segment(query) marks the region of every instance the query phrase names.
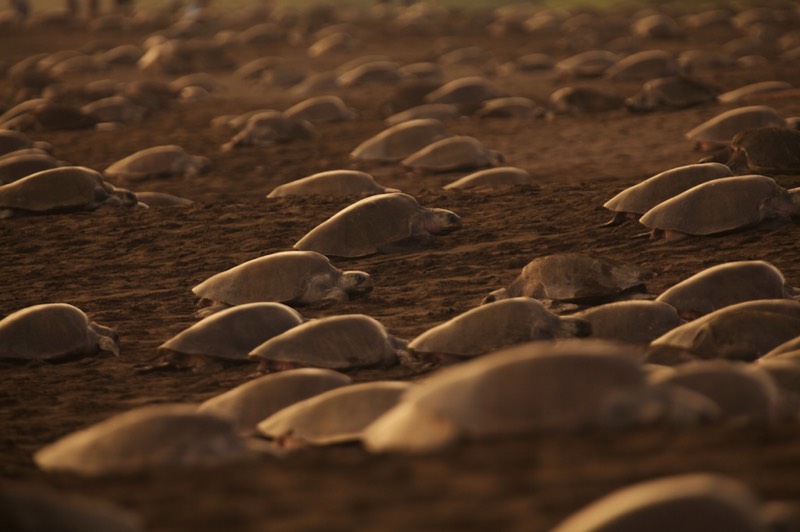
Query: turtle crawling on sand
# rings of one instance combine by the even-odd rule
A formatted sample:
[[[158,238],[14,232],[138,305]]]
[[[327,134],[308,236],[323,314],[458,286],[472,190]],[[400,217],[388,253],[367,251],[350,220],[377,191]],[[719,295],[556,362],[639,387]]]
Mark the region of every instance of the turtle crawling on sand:
[[[374,285],[368,273],[357,271],[342,271],[333,266],[327,257],[313,251],[286,251],[275,253],[254,259],[212,276],[191,290],[201,299],[197,306],[229,306],[247,303],[271,301],[300,306],[322,302],[345,301],[352,297],[368,293]]]
[[[800,189],[786,190],[769,177],[758,175],[745,175],[716,179],[696,186],[655,206],[640,218],[640,223],[651,229],[651,238],[663,237],[669,240],[679,239],[687,235],[712,235],[755,225],[766,220],[785,221],[798,214],[800,207]]]
[[[0,321],[0,358],[24,360],[56,360],[73,358],[107,352],[118,355],[118,336],[113,330],[89,320],[85,313],[76,307],[63,303],[36,305],[19,310]]]
[[[360,257],[378,253],[418,247],[430,243],[433,235],[441,235],[449,233],[461,227],[461,218],[449,210],[422,207],[413,196],[401,193],[391,193],[371,196],[346,207],[312,230],[295,244],[295,249],[306,250],[313,250],[329,256],[348,257]]]
[[[85,167],[65,166],[35,173],[17,181],[0,187],[0,218],[37,214],[46,214],[93,210],[105,204],[111,205],[134,206],[138,204],[137,197],[131,191],[116,188],[103,180],[102,176],[94,170]]]
[[[182,147],[175,145],[164,145],[149,148],[136,152],[114,163],[103,171],[105,176],[126,180],[139,180],[151,177],[193,176],[203,173],[210,165],[209,159],[202,156],[194,156],[187,153]]]
[[[498,289],[484,298],[483,303],[489,303],[502,299],[523,296],[544,300],[581,302],[609,300],[626,292],[643,288],[648,274],[636,266],[599,257],[576,253],[558,253],[541,257],[533,260],[525,266],[519,276],[506,288]]]

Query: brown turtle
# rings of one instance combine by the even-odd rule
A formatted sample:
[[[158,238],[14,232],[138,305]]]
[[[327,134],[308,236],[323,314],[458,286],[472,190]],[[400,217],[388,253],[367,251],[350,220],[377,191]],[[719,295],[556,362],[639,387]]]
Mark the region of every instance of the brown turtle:
[[[28,151],[19,153],[15,151],[5,155],[0,160],[0,185],[5,185],[38,172],[59,167],[64,166],[63,162],[58,160],[46,153]]]
[[[671,287],[658,296],[656,300],[666,303],[675,308],[684,319],[692,320],[730,305],[752,300],[777,299],[789,298],[797,294],[797,290],[786,285],[784,277],[780,270],[767,261],[739,261],[723,263],[703,270]]]
[[[375,366],[390,366],[406,358],[406,342],[388,333],[381,323],[370,317],[362,314],[346,314],[312,320],[289,330],[267,341],[254,349],[248,356],[253,360],[260,361],[259,371],[267,372],[284,370],[307,366],[334,369],[345,369]]]
[[[367,197],[347,207],[313,229],[296,243],[294,247],[300,250],[312,250],[329,256],[348,257],[357,257],[417,247],[428,244],[433,240],[432,236],[447,234],[461,227],[461,221],[457,214],[447,210],[423,207],[411,196],[400,193],[390,193]]]
[[[723,93],[718,96],[718,102],[728,104],[737,103],[757,95],[761,95],[766,93],[782,91],[794,88],[790,83],[783,81],[763,81],[745,85],[733,90]]]
[[[746,130],[739,133],[731,140],[730,145],[714,156],[714,160],[719,160],[729,166],[735,174],[744,174],[753,172],[767,175],[800,174],[800,131],[793,129],[769,127]]]
[[[765,127],[786,127],[786,121],[771,107],[763,105],[756,105],[731,109],[716,116],[699,125],[686,133],[686,137],[695,143],[695,149],[706,151],[723,147],[728,144],[740,132],[744,130]]]
[[[621,108],[623,104],[623,100],[616,95],[591,87],[569,86],[558,89],[549,96],[549,103],[556,113],[589,113],[609,111]]]
[[[483,303],[488,303],[501,299],[524,296],[544,300],[575,302],[596,302],[610,299],[630,291],[641,290],[648,276],[646,272],[634,265],[610,260],[605,258],[577,253],[559,253],[541,257],[533,260],[525,266],[519,276],[506,288],[498,289],[484,298]]]
[[[280,185],[267,195],[267,198],[314,195],[336,198],[361,197],[399,191],[378,184],[370,174],[353,170],[331,170],[322,172]]]
[[[625,100],[625,106],[632,112],[650,112],[658,110],[668,110],[681,109],[715,101],[717,96],[716,90],[703,82],[684,76],[667,76],[646,81],[639,93]]]
[[[454,120],[461,117],[461,113],[457,106],[450,104],[422,104],[394,114],[386,118],[384,122],[389,126],[393,126],[405,122],[412,120],[429,118],[441,121]]]
[[[478,76],[470,76],[451,81],[431,92],[425,96],[426,103],[444,103],[457,105],[463,111],[469,113],[480,105],[484,101],[489,99],[501,97],[505,95],[493,84],[485,78]]]
[[[390,127],[358,145],[350,154],[351,159],[361,162],[392,162],[399,161],[438,140],[451,136],[445,129],[444,125],[438,120],[430,118],[425,118],[406,121]]]
[[[401,161],[402,165],[417,172],[448,172],[458,170],[466,170],[477,169],[500,164],[504,161],[504,157],[498,151],[485,148],[482,143],[473,137],[465,136],[454,136],[439,140],[410,155]]]
[[[113,474],[130,474],[167,466],[182,466],[225,463],[244,458],[247,452],[243,442],[236,433],[231,423],[214,415],[197,412],[197,406],[192,404],[158,404],[139,408],[116,415],[89,427],[69,434],[37,451],[34,456],[34,461],[42,470],[67,472],[84,476],[95,476]]]
[[[254,430],[257,424],[275,413],[295,403],[333,389],[351,384],[353,379],[335,370],[316,368],[300,368],[262,376],[208,399],[198,407],[198,412],[211,414],[227,419],[233,423],[239,433],[248,433]]]
[[[258,302],[240,305],[217,312],[184,330],[158,347],[159,363],[147,369],[164,367],[187,368],[203,367],[210,361],[218,361],[224,363],[249,362],[248,354],[256,347],[273,337],[303,323],[303,318],[298,312],[280,303],[266,302]]]
[[[454,189],[489,188],[505,187],[510,186],[523,185],[539,187],[538,182],[526,171],[522,169],[513,167],[497,167],[477,171],[467,175],[442,187],[447,190]]]
[[[22,149],[37,148],[47,152],[51,151],[52,147],[49,143],[37,141],[35,142],[31,140],[24,134],[18,131],[7,129],[0,129],[0,155],[5,155]]]
[[[589,325],[591,332],[591,337],[637,344],[647,344],[683,323],[675,308],[666,303],[658,301],[635,300],[613,302],[597,306],[575,313],[570,317],[585,320]]]
[[[199,306],[216,305],[238,305],[248,303],[270,301],[294,305],[307,305],[323,302],[343,301],[371,291],[373,284],[369,274],[358,271],[341,271],[331,264],[327,257],[313,251],[285,251],[271,254],[248,261],[213,276],[191,289],[200,299]]]
[[[358,117],[358,112],[348,106],[340,97],[332,95],[323,95],[306,99],[292,106],[284,111],[283,115],[288,119],[301,120],[305,120],[312,124],[344,121],[353,120]]]
[[[472,309],[426,331],[410,342],[408,347],[416,359],[448,359],[480,356],[510,345],[539,340],[547,340],[559,337],[588,336],[591,331],[589,325],[585,320],[570,318],[561,318],[547,310],[538,300],[527,297],[516,297],[497,301]]]
[[[258,423],[257,428],[260,434],[276,441],[281,445],[288,446],[308,444],[317,445],[328,445],[359,440],[364,429],[376,419],[396,405],[402,395],[414,385],[410,383],[394,381],[375,381],[343,386],[326,391],[288,406]]]
[[[657,205],[697,185],[716,179],[733,176],[732,172],[726,165],[719,163],[702,163],[673,168],[655,175],[635,185],[624,190],[606,202],[603,207],[615,213],[614,217],[604,225],[608,227],[618,225],[632,218],[638,219],[642,215]]]
[[[716,358],[751,361],[761,357],[780,344],[800,335],[800,302],[784,299],[771,299],[750,301],[727,306],[671,330],[651,343],[651,353],[672,349],[686,351],[699,358],[707,359]]]
[[[564,74],[576,77],[597,77],[602,75],[613,65],[619,60],[619,56],[615,53],[607,50],[588,50],[574,55],[560,61],[555,64],[555,69]]]
[[[24,360],[54,360],[74,358],[105,352],[119,355],[118,336],[112,329],[100,325],[90,320],[83,311],[71,305],[62,303],[55,303],[31,306],[17,311],[0,320],[0,358]]]
[[[137,206],[138,201],[134,193],[124,189],[116,188],[103,180],[101,175],[94,170],[85,167],[65,166],[38,172],[16,181],[0,187],[0,218],[24,215],[57,213],[93,210],[103,205]]]
[[[607,78],[618,81],[643,80],[673,75],[678,72],[678,63],[672,53],[663,50],[656,49],[637,52],[621,59],[609,67],[604,74]]]
[[[140,180],[152,177],[160,177],[183,176],[193,177],[207,170],[211,163],[207,157],[190,155],[182,147],[175,145],[162,145],[138,151],[110,165],[102,172],[108,177],[126,180]]]
[[[264,146],[281,143],[312,138],[315,131],[314,127],[309,121],[297,118],[287,117],[283,112],[270,110],[256,113],[250,116],[240,131],[235,134],[222,148],[224,151],[247,146]]]
[[[743,532],[753,532],[764,529],[757,496],[749,486],[732,477],[710,473],[692,473],[644,481],[618,490],[594,502],[569,517],[554,528],[551,532],[584,532],[589,530],[609,532],[617,532],[639,530],[725,530]]]
[[[653,207],[640,218],[640,222],[651,230],[651,238],[679,239],[687,235],[712,235],[755,225],[766,220],[785,221],[797,214],[800,201],[800,189],[787,190],[781,187],[771,178],[759,175],[746,175],[715,179],[698,185]]]

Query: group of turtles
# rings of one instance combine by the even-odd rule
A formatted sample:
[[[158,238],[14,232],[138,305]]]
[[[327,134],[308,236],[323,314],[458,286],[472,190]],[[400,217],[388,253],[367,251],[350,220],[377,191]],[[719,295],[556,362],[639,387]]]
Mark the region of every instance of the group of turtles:
[[[36,452],[34,460],[41,469],[91,476],[133,472],[160,465],[222,463],[264,453],[279,456],[296,447],[358,442],[371,452],[431,452],[467,440],[550,431],[607,430],[646,425],[690,426],[720,420],[774,421],[797,418],[800,405],[800,301],[778,267],[761,260],[734,261],[707,268],[656,295],[646,292],[650,274],[635,265],[577,252],[535,256],[506,287],[493,289],[471,309],[406,340],[390,333],[379,321],[365,314],[334,314],[337,303],[368,296],[376,284],[369,271],[340,271],[331,260],[420,251],[463,225],[459,214],[421,204],[413,196],[378,183],[365,169],[381,163],[419,173],[466,172],[444,189],[509,186],[539,187],[525,169],[502,165],[505,158],[473,137],[448,133],[446,124],[464,116],[537,120],[557,112],[592,112],[624,105],[635,112],[685,107],[711,101],[735,104],[764,94],[791,99],[794,88],[781,81],[760,82],[721,95],[686,75],[711,58],[652,50],[623,56],[606,50],[593,50],[555,61],[546,56],[518,58],[496,72],[552,69],[568,79],[650,80],[628,101],[578,86],[553,92],[549,111],[503,92],[484,76],[462,77],[445,83],[437,63],[401,65],[376,56],[348,65],[329,79],[295,76],[286,65],[268,61],[240,66],[237,74],[277,85],[289,78],[296,93],[401,81],[426,89],[421,101],[387,116],[386,129],[352,147],[353,169],[329,169],[275,187],[267,199],[308,194],[353,201],[283,250],[255,258],[217,273],[190,289],[198,299],[197,322],[163,343],[143,370],[255,363],[262,375],[199,404],[153,405],[129,411],[68,435]],[[0,217],[91,210],[104,206],[139,208],[179,207],[192,202],[176,196],[116,187],[108,181],[136,188],[154,178],[194,177],[213,168],[213,156],[189,154],[179,145],[149,146],[98,171],[54,159],[48,144],[33,141],[23,132],[91,127],[114,130],[170,100],[201,98],[215,91],[215,80],[194,72],[169,84],[96,86],[93,109],[59,103],[59,87],[44,95],[49,80],[66,72],[91,72],[102,60],[170,73],[183,64],[223,61],[226,44],[294,38],[273,21],[251,29],[248,40],[219,32],[212,41],[186,39],[205,28],[202,15],[177,22],[139,48],[43,55],[14,64],[7,73],[25,98],[0,116]],[[729,110],[687,132],[687,138],[709,154],[707,160],[666,170],[620,192],[604,205],[614,215],[609,227],[635,218],[655,236],[712,235],[774,220],[786,221],[800,213],[800,190],[781,187],[783,176],[800,174],[800,134],[797,117],[781,117],[768,105],[747,105]],[[568,519],[557,530],[635,530],[649,527],[658,516],[682,515],[690,528],[668,521],[674,529],[758,530],[770,520],[748,489],[733,480],[710,474],[655,481],[612,495]],[[55,303],[23,308],[0,320],[0,358],[57,361],[105,353],[120,355],[119,337],[72,305]],[[217,117],[211,127],[230,127],[233,135],[220,152],[313,139],[315,124],[359,119],[340,97],[326,94],[307,98],[283,111],[268,109]],[[492,31],[545,32],[570,26],[559,11],[520,6],[497,9]],[[353,383],[348,370],[399,364],[427,375],[422,380]],[[631,29],[635,35],[669,38],[681,28],[665,14],[641,16]],[[355,45],[345,26],[332,26],[307,48],[311,57]],[[436,8],[413,7],[396,15],[393,27],[418,30],[438,16]],[[751,27],[782,27],[783,22],[743,10],[735,17],[745,36]],[[480,50],[450,50],[442,63],[470,64]],[[306,320],[301,313],[306,306],[335,310],[324,318]],[[713,9],[686,25],[723,24]],[[784,55],[798,52],[787,44]]]

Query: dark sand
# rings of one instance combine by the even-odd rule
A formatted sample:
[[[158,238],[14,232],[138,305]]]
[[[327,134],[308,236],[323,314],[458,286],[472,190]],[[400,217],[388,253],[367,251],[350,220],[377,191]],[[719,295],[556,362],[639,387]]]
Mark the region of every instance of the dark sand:
[[[715,470],[749,482],[763,499],[800,499],[800,426],[717,426],[689,429],[644,429],[619,433],[532,436],[465,444],[428,457],[372,456],[357,446],[303,450],[283,459],[265,458],[231,466],[153,471],[123,478],[87,479],[38,471],[31,459],[37,449],[70,432],[131,408],[158,402],[201,401],[246,381],[255,369],[251,365],[200,372],[136,373],[135,368],[154,357],[157,346],[195,321],[192,287],[211,275],[258,256],[290,248],[303,234],[349,202],[315,199],[265,200],[276,185],[320,171],[352,167],[347,154],[361,141],[383,129],[381,104],[389,98],[391,86],[337,92],[362,115],[354,122],[318,126],[315,140],[222,153],[219,148],[233,133],[208,124],[217,115],[259,108],[283,109],[301,98],[237,80],[229,71],[213,71],[228,88],[208,101],[175,104],[121,131],[29,131],[31,138],[49,141],[57,158],[100,170],[136,150],[160,144],[177,144],[213,160],[205,176],[113,183],[133,189],[169,192],[197,201],[189,208],[137,210],[106,208],[93,212],[10,219],[0,222],[0,316],[38,303],[67,302],[80,307],[99,323],[116,328],[121,338],[121,355],[53,364],[0,364],[0,476],[104,498],[139,513],[152,531],[204,530],[493,529],[546,530],[596,497],[636,481],[682,472]],[[377,286],[369,297],[329,308],[301,310],[306,317],[358,312],[376,317],[394,334],[408,339],[474,306],[490,291],[509,283],[532,258],[554,252],[583,252],[631,262],[653,273],[647,292],[655,294],[703,268],[731,260],[766,259],[782,269],[790,285],[800,285],[800,229],[794,223],[672,243],[635,237],[645,229],[633,222],[610,230],[598,226],[610,217],[601,205],[618,191],[659,171],[698,160],[683,133],[731,106],[710,104],[679,111],[635,115],[623,110],[534,121],[471,118],[448,125],[451,131],[475,136],[542,181],[542,189],[518,188],[486,192],[448,192],[439,188],[464,172],[418,177],[392,165],[367,168],[379,182],[416,196],[423,205],[452,209],[463,217],[463,230],[437,239],[433,248],[421,252],[334,261],[339,268],[371,272]],[[278,44],[252,46],[238,51],[237,63],[263,55],[284,55],[310,69],[327,70],[358,54],[383,53],[403,63],[428,59],[438,36],[410,37],[368,26],[361,34],[366,46],[355,54],[310,60],[302,47]],[[39,30],[0,30],[0,60],[10,64],[32,53],[80,47],[92,39],[113,43],[142,43],[147,31],[93,33],[58,25]],[[461,45],[484,45],[502,63],[527,51],[549,51],[562,58],[570,53],[549,41],[518,34],[497,37],[454,23],[442,32]],[[800,86],[798,63],[773,59],[763,66],[711,70],[698,74],[725,91],[753,81],[778,79]],[[491,77],[496,84],[514,94],[543,101],[553,90],[570,82],[549,74]],[[681,41],[641,41],[641,48],[686,49],[710,47],[738,35],[731,29],[696,33]],[[800,115],[800,97],[759,99],[785,116]],[[406,369],[353,371],[355,380],[413,377]],[[623,96],[634,94],[640,83],[579,82],[604,87]],[[137,76],[135,69],[118,68],[82,79]],[[450,68],[449,78],[477,72],[473,67]],[[777,177],[787,187],[800,185],[799,177]],[[4,96],[11,88],[0,80]]]

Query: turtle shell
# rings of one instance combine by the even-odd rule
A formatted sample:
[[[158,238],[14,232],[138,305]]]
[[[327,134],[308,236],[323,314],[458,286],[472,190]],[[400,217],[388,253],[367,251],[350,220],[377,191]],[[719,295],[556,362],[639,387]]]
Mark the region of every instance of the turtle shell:
[[[313,124],[318,123],[335,122],[355,119],[358,115],[354,110],[348,107],[340,97],[332,95],[323,95],[304,100],[292,106],[283,113],[286,118],[300,120],[305,120]]]
[[[396,193],[370,196],[350,205],[313,229],[294,245],[296,249],[317,251],[328,256],[355,257],[370,255],[388,248],[393,244],[416,237],[412,226],[415,219],[425,214],[428,209],[420,206],[416,199],[406,194]]]
[[[233,307],[214,314],[189,327],[157,348],[160,354],[175,353],[206,356],[225,359],[247,361],[249,352],[269,339],[303,323],[303,318],[298,312],[280,303],[258,302]]]
[[[344,386],[324,392],[286,407],[260,422],[257,429],[262,435],[275,439],[289,438],[317,445],[325,445],[358,440],[366,427],[376,419],[397,404],[402,394],[412,387],[412,383],[392,381],[375,381]]]
[[[478,171],[463,177],[443,187],[445,189],[466,189],[478,187],[498,187],[520,185],[539,186],[529,173],[523,169],[512,167],[497,167]]]
[[[755,105],[731,109],[712,118],[689,131],[685,136],[690,140],[715,143],[724,145],[731,141],[736,134],[743,130],[764,127],[785,127],[785,121],[773,108],[763,105]]]
[[[700,184],[716,179],[733,176],[732,171],[726,165],[719,163],[701,163],[683,166],[664,171],[622,191],[604,204],[605,208],[615,212],[632,213],[641,215],[660,203]]]
[[[757,175],[748,175],[715,179],[696,186],[653,207],[640,218],[640,222],[649,228],[666,231],[673,231],[693,235],[709,235],[754,225],[768,218],[779,216],[794,209],[788,193],[771,178]]]
[[[111,197],[115,188],[104,181],[99,173],[91,169],[83,167],[65,166],[67,167],[54,168],[35,173],[19,180],[0,187],[0,209],[7,209],[12,213],[43,213],[66,212],[95,209]]]
[[[361,314],[351,314],[327,317],[307,322],[271,339],[254,349],[248,356],[253,360],[264,360],[271,363],[338,369],[342,369],[395,364],[396,354],[400,342],[388,333],[379,322],[368,316]]]
[[[350,157],[357,161],[367,161],[390,162],[399,161],[428,145],[440,139],[451,136],[446,131],[443,124],[438,120],[430,118],[425,118],[406,121],[390,127],[363,142],[351,152]]]
[[[787,298],[792,291],[786,287],[784,277],[779,269],[765,261],[737,261],[720,264],[706,269],[682,281],[663,292],[656,300],[669,304],[687,319],[693,319],[731,305],[751,300],[778,299]]]
[[[634,344],[647,344],[683,323],[676,310],[669,304],[657,301],[634,300],[608,303],[590,308],[572,315],[572,317],[585,320],[590,324],[591,332],[591,337],[596,338],[619,341]]]
[[[198,296],[213,301],[218,301],[231,305],[269,301],[287,303],[306,303],[304,297],[312,286],[323,287],[335,287],[338,283],[342,272],[331,264],[327,257],[312,251],[285,251],[271,254],[245,262],[230,269],[212,276],[191,290]]]
[[[271,198],[293,196],[318,195],[335,198],[360,197],[386,193],[394,191],[377,183],[372,176],[363,172],[351,170],[332,170],[311,175],[276,187],[267,197]]]
[[[731,155],[727,164],[733,168],[735,174],[740,169],[769,175],[792,174],[800,174],[800,130],[772,127],[744,130],[735,136],[730,145]]]
[[[403,166],[417,170],[436,172],[447,172],[457,170],[482,168],[488,166],[494,166],[499,158],[487,149],[475,137],[461,136],[455,136],[439,140],[406,157],[401,163]]]
[[[0,358],[32,360],[49,360],[94,354],[107,348],[105,343],[101,348],[101,336],[115,335],[110,329],[98,326],[89,320],[85,313],[76,307],[62,303],[36,305],[19,310],[0,320]]]
[[[590,301],[615,296],[625,291],[643,287],[648,274],[636,266],[599,257],[575,253],[561,253],[544,256],[533,260],[525,266],[520,274],[508,287],[507,291],[511,297],[525,296],[545,300],[568,301]]]
[[[165,145],[148,148],[137,152],[114,163],[104,170],[104,174],[109,177],[125,179],[142,179],[150,177],[165,177],[196,174],[208,167],[208,161],[205,157],[192,156],[186,153],[182,147],[175,145]]]

